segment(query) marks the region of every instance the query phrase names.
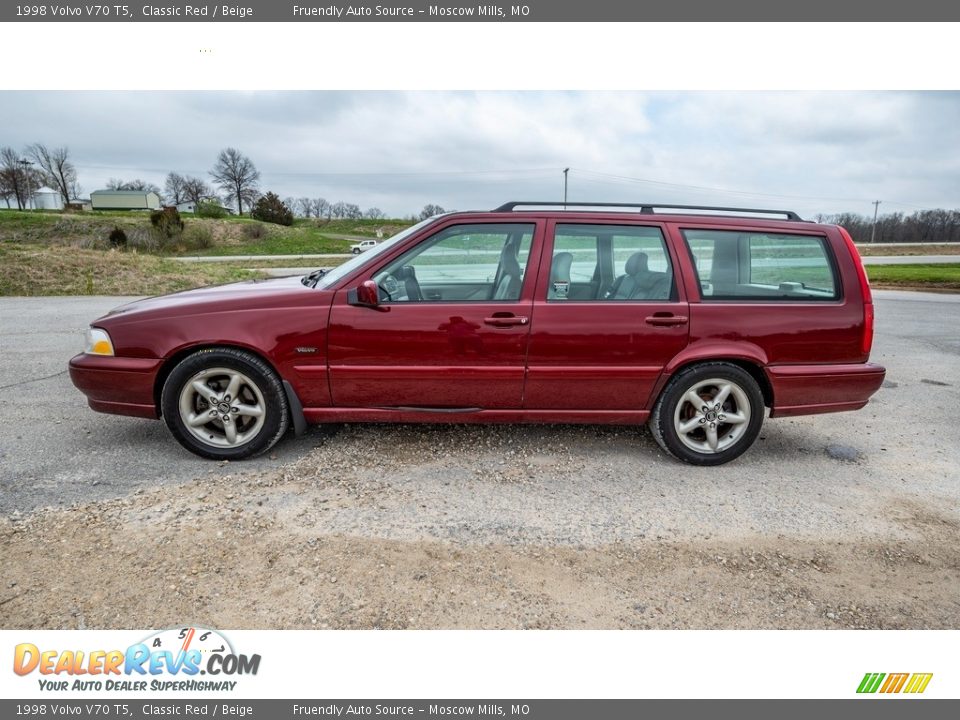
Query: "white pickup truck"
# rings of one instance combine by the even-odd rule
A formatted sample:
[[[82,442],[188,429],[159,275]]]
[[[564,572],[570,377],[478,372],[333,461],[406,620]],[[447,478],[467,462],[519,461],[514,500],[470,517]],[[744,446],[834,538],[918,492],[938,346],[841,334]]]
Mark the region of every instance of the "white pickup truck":
[[[378,242],[375,240],[364,240],[359,243],[351,245],[351,252],[354,254],[359,254],[376,246]]]

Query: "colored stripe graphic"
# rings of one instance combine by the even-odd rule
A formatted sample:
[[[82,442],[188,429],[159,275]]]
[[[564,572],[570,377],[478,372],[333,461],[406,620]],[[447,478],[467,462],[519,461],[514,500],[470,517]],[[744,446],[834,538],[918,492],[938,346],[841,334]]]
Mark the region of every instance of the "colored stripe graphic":
[[[933,673],[914,673],[904,691],[906,693],[923,693],[932,678]]]
[[[890,673],[880,690],[881,693],[899,693],[906,682],[910,674],[908,673]]]
[[[932,678],[933,673],[892,673],[888,675],[881,673],[871,673],[867,672],[855,692],[862,694],[869,694],[878,692],[884,694],[910,693],[915,694],[923,693]]]
[[[856,692],[859,693],[872,693],[876,692],[885,676],[885,673],[869,673],[868,671],[865,675]]]

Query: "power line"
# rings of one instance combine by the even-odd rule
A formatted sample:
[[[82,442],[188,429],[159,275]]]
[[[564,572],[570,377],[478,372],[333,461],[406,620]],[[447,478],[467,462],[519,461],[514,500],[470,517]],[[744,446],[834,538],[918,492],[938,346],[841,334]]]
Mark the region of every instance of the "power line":
[[[668,182],[607,173],[579,168],[570,168],[578,172],[602,178],[611,178],[610,184],[648,184],[680,189],[729,194],[751,197],[766,197],[782,199],[860,203],[874,203],[866,198],[847,198],[832,196],[810,196],[756,192]],[[917,210],[936,210],[937,208],[888,200],[884,203]],[[604,183],[603,180],[596,179],[592,182]]]
[[[738,190],[688,184],[674,183],[650,179],[619,175],[577,168],[571,168],[578,172],[600,177],[615,179],[624,184],[636,183],[641,184],[649,184],[681,189],[689,189],[707,192],[713,192],[746,196],[767,197],[783,199],[826,200],[849,202],[870,202],[863,198],[842,198],[830,196],[809,196],[767,193]]]

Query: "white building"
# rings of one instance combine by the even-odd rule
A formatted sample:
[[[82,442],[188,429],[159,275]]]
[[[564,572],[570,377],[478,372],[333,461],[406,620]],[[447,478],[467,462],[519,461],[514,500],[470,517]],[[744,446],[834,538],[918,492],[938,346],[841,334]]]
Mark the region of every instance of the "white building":
[[[93,210],[152,210],[161,208],[161,198],[156,192],[150,191],[97,190],[91,193],[90,199]]]
[[[176,209],[181,213],[195,213],[195,204],[191,201],[185,201],[176,205]],[[203,201],[204,202],[210,202],[214,203],[222,209],[227,214],[235,214],[234,210],[221,204],[216,198],[211,198]]]
[[[62,197],[59,192],[48,187],[44,186],[34,191],[33,198],[33,204],[36,209],[55,210],[62,210],[64,206]]]

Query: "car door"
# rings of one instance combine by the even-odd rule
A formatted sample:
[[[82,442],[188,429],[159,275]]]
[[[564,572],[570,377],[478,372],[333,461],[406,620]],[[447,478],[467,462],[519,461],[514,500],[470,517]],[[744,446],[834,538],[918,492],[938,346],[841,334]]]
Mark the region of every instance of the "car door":
[[[536,271],[527,271],[532,258],[540,259],[543,222],[459,222],[452,220],[412,246],[380,262],[336,293],[331,310],[328,340],[329,379],[335,407],[391,407],[437,409],[519,409],[522,405],[524,369]],[[381,292],[377,308],[350,305],[350,288],[365,280],[374,280]]]
[[[547,225],[545,248],[534,301],[533,322],[528,351],[528,370],[524,409],[593,410],[643,410],[649,406],[651,392],[665,365],[686,346],[688,338],[688,306],[682,285],[673,279],[677,262],[659,223],[636,224],[615,220],[574,222],[553,219]]]

